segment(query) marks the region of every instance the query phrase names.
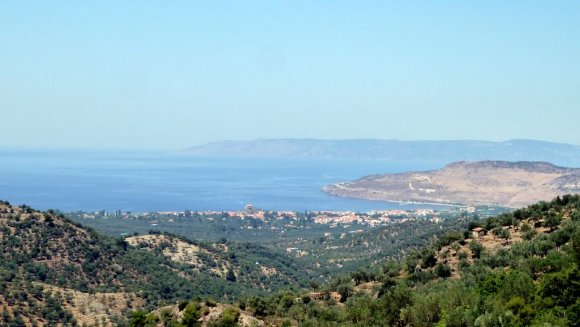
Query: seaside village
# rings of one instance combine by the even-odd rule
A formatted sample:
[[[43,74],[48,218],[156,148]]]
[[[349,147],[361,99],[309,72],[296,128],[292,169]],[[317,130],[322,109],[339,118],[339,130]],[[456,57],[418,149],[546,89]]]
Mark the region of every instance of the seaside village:
[[[264,222],[283,221],[287,223],[286,227],[295,227],[296,224],[305,220],[311,223],[328,225],[330,228],[347,225],[358,224],[362,226],[372,227],[389,224],[395,222],[404,222],[419,219],[439,223],[448,210],[439,211],[431,209],[403,210],[382,210],[366,212],[342,211],[308,211],[304,212],[292,211],[274,211],[258,209],[249,204],[241,211],[173,211],[147,212],[141,213],[123,212],[119,210],[112,214],[106,211],[100,211],[88,213],[82,212],[75,213],[80,218],[85,219],[108,218],[135,219],[146,219],[149,226],[157,226],[160,221],[171,223],[189,218],[202,218],[209,221],[226,218],[245,220],[260,220]],[[476,207],[457,207],[452,210],[471,214],[476,211]],[[252,229],[250,225],[245,228]]]

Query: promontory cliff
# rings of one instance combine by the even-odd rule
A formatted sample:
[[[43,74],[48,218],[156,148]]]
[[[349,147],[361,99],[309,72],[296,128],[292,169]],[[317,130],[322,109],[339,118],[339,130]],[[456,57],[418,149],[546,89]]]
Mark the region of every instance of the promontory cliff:
[[[482,205],[495,205],[509,207],[519,207],[543,200],[548,200],[563,194],[580,192],[580,169],[560,167],[546,162],[534,162],[482,161],[468,162],[463,161],[450,164],[438,170],[377,175],[368,176],[354,181],[324,186],[323,191],[336,196],[374,200],[422,202],[444,204]]]

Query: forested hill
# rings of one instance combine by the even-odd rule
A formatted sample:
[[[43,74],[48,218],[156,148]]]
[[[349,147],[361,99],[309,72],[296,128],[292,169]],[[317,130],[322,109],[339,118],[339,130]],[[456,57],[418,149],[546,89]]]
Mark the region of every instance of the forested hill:
[[[501,142],[467,140],[445,141],[408,141],[368,139],[334,140],[308,139],[260,139],[249,141],[221,141],[188,148],[183,151],[192,155],[205,156],[246,157],[263,158],[268,157],[291,158],[334,159],[363,159],[384,160],[396,162],[430,162],[436,164],[445,164],[455,161],[500,160],[513,161],[545,161],[560,165],[575,167],[580,167],[580,146],[574,145],[532,140],[512,140]]]
[[[298,292],[284,291],[264,297],[249,297],[234,305],[225,305],[196,300],[150,313],[139,311],[133,312],[132,323],[136,326],[165,326],[173,323],[179,326],[234,326],[238,325],[295,326],[580,326],[580,196],[565,195],[550,202],[541,202],[513,212],[484,220],[471,222],[467,229],[449,232],[435,241],[431,246],[418,249],[401,261],[387,261],[380,271],[361,270],[346,276],[337,277],[335,281],[319,288]]]
[[[338,276],[328,284],[294,288],[282,285],[301,284],[298,276],[292,273],[293,263],[262,248],[229,243],[205,244],[166,234],[136,235],[125,240],[108,238],[73,223],[54,212],[39,212],[25,206],[15,207],[0,202],[0,325],[13,326],[77,325],[98,326],[455,326],[580,326],[580,195],[567,195],[488,219],[471,221],[468,228],[448,232],[435,239],[431,245],[410,250],[405,258],[385,262],[374,270],[362,269],[348,275]],[[252,264],[256,257],[262,257],[258,268],[262,276],[254,279]]]
[[[130,238],[128,241],[106,237],[70,221],[54,211],[40,212],[26,206],[14,207],[5,202],[0,203],[0,325],[16,326],[27,325],[80,324],[122,324],[130,311],[140,308],[150,310],[164,304],[200,296],[205,298],[211,297],[221,301],[229,301],[244,294],[264,294],[291,285],[303,288],[307,280],[297,272],[292,259],[259,246],[248,244],[200,244],[169,235],[154,235]],[[146,242],[157,240],[156,246]]]

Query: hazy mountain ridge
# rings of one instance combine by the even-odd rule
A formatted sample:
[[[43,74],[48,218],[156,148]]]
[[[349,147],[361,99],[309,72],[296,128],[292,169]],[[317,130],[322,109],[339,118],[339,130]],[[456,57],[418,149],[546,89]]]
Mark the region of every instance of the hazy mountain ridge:
[[[517,207],[552,198],[563,194],[580,192],[580,169],[561,167],[545,162],[530,162],[482,161],[470,162],[462,161],[450,164],[438,170],[366,176],[358,180],[324,186],[323,191],[336,196],[388,201],[411,201],[446,204],[487,205],[497,205],[509,207]]]
[[[249,141],[221,141],[188,148],[183,151],[193,155],[204,156],[259,157],[284,157],[334,159],[365,159],[399,161],[424,161],[441,162],[491,160],[520,161],[546,161],[565,166],[580,167],[580,146],[568,144],[531,140],[512,140],[500,142],[469,140],[445,141],[409,141],[366,139],[338,140],[304,139],[260,139]]]

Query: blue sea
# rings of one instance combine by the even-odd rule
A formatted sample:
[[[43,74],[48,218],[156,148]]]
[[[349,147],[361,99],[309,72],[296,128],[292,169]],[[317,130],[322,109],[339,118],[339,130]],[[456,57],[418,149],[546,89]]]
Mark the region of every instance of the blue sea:
[[[429,164],[418,162],[395,163],[386,161],[356,160],[269,159],[227,158],[203,158],[176,153],[25,151],[5,151],[0,151],[0,199],[9,201],[13,204],[26,204],[39,209],[57,209],[63,211],[125,210],[137,212],[175,210],[242,210],[247,203],[259,208],[273,210],[342,210],[365,211],[384,209],[412,209],[433,207],[428,205],[414,205],[340,198],[325,194],[320,190],[324,185],[355,179],[367,175],[439,168]]]

